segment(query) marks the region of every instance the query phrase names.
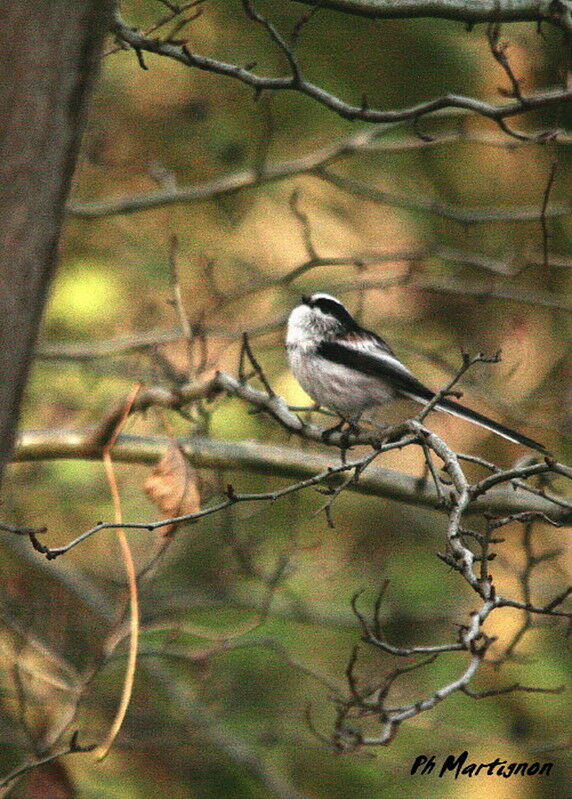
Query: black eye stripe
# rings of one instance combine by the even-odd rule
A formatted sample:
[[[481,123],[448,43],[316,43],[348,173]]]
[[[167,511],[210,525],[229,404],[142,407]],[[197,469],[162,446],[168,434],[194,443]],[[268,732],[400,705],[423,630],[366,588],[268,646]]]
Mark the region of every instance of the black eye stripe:
[[[312,302],[312,305],[319,308],[322,312],[331,314],[337,318],[341,316],[345,316],[349,314],[344,307],[336,301],[326,298],[318,298]]]
[[[333,316],[347,331],[354,331],[360,329],[356,322],[351,315],[342,304],[332,299],[324,297],[318,297],[312,300],[310,307],[317,307],[321,312]]]

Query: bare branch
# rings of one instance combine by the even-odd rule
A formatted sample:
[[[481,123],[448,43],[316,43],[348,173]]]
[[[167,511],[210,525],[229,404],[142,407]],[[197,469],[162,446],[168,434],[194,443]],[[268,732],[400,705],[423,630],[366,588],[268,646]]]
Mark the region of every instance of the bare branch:
[[[509,79],[512,89],[509,93],[504,90],[498,90],[505,96],[509,96],[517,99],[523,101],[520,82],[516,77],[510,64],[507,54],[508,46],[508,42],[500,42],[500,37],[501,29],[500,22],[496,21],[489,24],[487,31],[487,37],[490,49],[493,56],[500,65]]]
[[[116,36],[135,50],[151,52],[177,61],[187,66],[233,78],[251,87],[259,94],[263,91],[296,91],[310,98],[346,119],[380,123],[416,120],[444,109],[463,109],[492,120],[498,124],[509,118],[526,112],[560,104],[572,98],[572,89],[550,89],[525,96],[513,102],[498,106],[470,97],[450,93],[404,109],[394,110],[372,109],[363,104],[357,106],[346,102],[302,77],[295,56],[287,43],[267,21],[263,22],[283,52],[288,53],[292,74],[286,77],[267,77],[255,74],[250,68],[221,61],[189,51],[185,45],[177,45],[148,37],[125,23],[117,12],[114,29]]]
[[[335,173],[324,167],[313,170],[313,174],[344,191],[374,202],[402,208],[409,210],[427,212],[457,222],[463,226],[488,223],[495,221],[518,222],[532,221],[541,219],[543,213],[536,207],[512,207],[508,205],[496,207],[467,208],[453,205],[438,199],[430,199],[422,197],[408,197],[379,189],[346,176]],[[550,218],[572,213],[572,203],[564,202],[547,206],[544,213],[545,218]]]
[[[331,464],[330,457],[306,450],[280,447],[250,442],[228,442],[195,437],[178,441],[190,461],[196,468],[243,469],[253,473],[300,479],[325,471]],[[82,430],[50,429],[21,432],[15,454],[15,462],[64,458],[93,460],[101,458],[101,447],[94,440],[95,427]],[[400,472],[370,467],[357,483],[349,483],[348,489],[360,494],[383,497],[424,507],[441,508],[441,502],[432,485],[426,481],[420,487],[419,478]],[[490,490],[470,504],[467,513],[472,514],[492,513],[501,516],[511,513],[530,512],[547,513],[553,520],[564,522],[572,517],[570,508],[542,495],[535,499],[524,488],[520,489]],[[121,435],[114,449],[114,458],[117,462],[155,464],[173,442],[168,438]]]
[[[465,686],[461,689],[467,696],[476,699],[488,698],[514,692],[557,694],[561,693],[565,690],[565,686],[547,687],[524,686],[518,683],[516,683],[497,689],[491,689],[480,691],[476,691]]]
[[[405,3],[400,0],[329,0],[321,0],[321,7],[359,16],[377,19],[397,19],[430,17],[460,21],[471,25],[486,22],[548,21],[558,23],[558,14],[564,14],[564,9],[554,11],[550,3],[545,0],[539,3],[528,0],[514,0],[509,4],[500,3],[496,0],[453,0],[449,2],[442,0],[409,0]],[[294,2],[315,5],[316,0],[290,0]]]
[[[234,194],[239,191],[258,187],[299,175],[307,175],[327,181],[346,191],[392,206],[434,214],[464,224],[476,224],[494,221],[525,221],[539,219],[541,215],[536,207],[517,207],[463,208],[432,198],[408,197],[366,186],[348,178],[331,172],[325,167],[355,154],[371,151],[395,151],[447,144],[458,140],[479,141],[498,147],[515,146],[509,140],[492,136],[486,137],[461,129],[436,136],[429,142],[407,139],[382,141],[384,136],[399,127],[400,122],[365,129],[334,144],[323,147],[295,159],[268,163],[258,154],[254,168],[239,171],[211,181],[180,186],[171,182],[160,190],[117,199],[86,201],[75,199],[67,204],[67,214],[80,218],[94,218],[138,212],[177,203],[198,202]],[[544,216],[552,218],[568,215],[572,212],[572,202],[562,202],[545,207]],[[562,145],[571,143],[572,137],[560,134],[555,143]],[[538,141],[541,132],[531,134],[534,141]]]
[[[485,356],[482,352],[472,357],[463,352],[463,361],[462,365],[457,372],[445,386],[439,391],[435,395],[423,408],[416,418],[421,422],[425,419],[428,414],[436,407],[442,399],[452,394],[459,398],[462,396],[462,392],[451,391],[465,373],[476,363],[498,363],[500,360],[500,352],[492,356]]]

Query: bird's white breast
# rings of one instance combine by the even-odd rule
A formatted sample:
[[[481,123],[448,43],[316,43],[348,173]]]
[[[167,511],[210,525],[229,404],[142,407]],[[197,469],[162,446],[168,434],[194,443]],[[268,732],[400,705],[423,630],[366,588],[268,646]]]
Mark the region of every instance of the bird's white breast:
[[[320,318],[322,315],[314,313],[312,309],[306,305],[300,305],[293,309],[289,317],[288,321],[286,343],[287,347],[298,346],[307,349],[316,348],[325,335],[332,333],[332,330],[324,329],[323,323]]]
[[[295,308],[289,316],[286,343],[289,362],[293,373],[307,394],[322,406],[333,410],[347,420],[357,420],[364,410],[378,404],[383,404],[393,397],[395,393],[392,388],[380,379],[343,365],[337,364],[318,354],[318,347],[322,341],[332,339],[338,329],[321,314],[315,314],[306,304]],[[363,348],[368,349],[376,345],[363,343]]]

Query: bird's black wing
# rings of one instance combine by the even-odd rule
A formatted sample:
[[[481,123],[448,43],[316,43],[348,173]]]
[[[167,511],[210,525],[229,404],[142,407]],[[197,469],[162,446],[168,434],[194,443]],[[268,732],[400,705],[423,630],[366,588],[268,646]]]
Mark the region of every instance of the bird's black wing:
[[[336,342],[323,341],[317,349],[318,354],[330,361],[355,370],[360,373],[370,375],[390,384],[397,393],[423,404],[428,402],[434,398],[435,393],[421,383],[395,358],[382,351],[375,354]],[[545,454],[550,454],[545,446],[483,415],[447,398],[443,398],[437,403],[436,408],[472,422],[483,427],[500,436]]]
[[[383,381],[387,381],[397,392],[421,402],[428,402],[434,397],[434,393],[413,376],[395,357],[388,357],[385,351],[380,351],[376,354],[350,346],[345,345],[337,341],[324,341],[317,347],[317,353],[328,360],[355,370],[361,373],[376,377]]]

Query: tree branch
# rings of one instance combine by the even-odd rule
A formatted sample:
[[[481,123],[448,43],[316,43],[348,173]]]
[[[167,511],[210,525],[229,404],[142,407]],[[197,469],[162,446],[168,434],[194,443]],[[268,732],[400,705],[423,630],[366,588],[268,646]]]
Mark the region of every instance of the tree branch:
[[[345,119],[379,123],[387,123],[408,120],[414,121],[444,109],[464,109],[494,121],[509,133],[502,124],[505,119],[527,112],[560,104],[572,98],[572,88],[547,89],[503,105],[496,105],[471,97],[451,93],[402,109],[392,110],[370,109],[366,104],[352,105],[302,77],[298,70],[285,77],[267,77],[254,73],[251,68],[218,60],[192,52],[184,45],[179,45],[146,36],[126,23],[117,12],[114,27],[116,37],[137,51],[146,51],[178,61],[186,66],[233,78],[254,89],[258,95],[264,91],[296,91],[322,105]]]
[[[572,213],[572,204],[568,202],[553,203],[540,210],[536,207],[491,207],[465,208],[432,198],[410,197],[380,190],[327,170],[326,166],[361,152],[389,152],[438,146],[460,140],[480,141],[491,146],[513,148],[518,143],[499,137],[481,137],[470,131],[456,130],[425,141],[418,139],[404,139],[400,141],[379,141],[386,134],[402,124],[397,123],[362,130],[331,145],[325,146],[291,160],[272,162],[232,173],[214,180],[179,186],[171,185],[152,191],[124,197],[85,201],[76,198],[67,204],[67,214],[77,218],[96,218],[143,211],[178,203],[207,201],[299,175],[308,175],[330,182],[342,190],[392,206],[436,215],[464,224],[476,224],[494,221],[525,221],[564,216]],[[555,142],[561,145],[571,143],[571,137],[561,136]],[[535,132],[533,137],[538,138],[541,132]]]
[[[427,17],[454,20],[472,24],[488,22],[548,21],[558,24],[559,17],[563,13],[548,0],[514,0],[499,2],[495,0],[320,0],[320,7],[359,16],[378,19],[387,19],[422,18]],[[289,1],[314,6],[318,0],[291,0]]]
[[[190,462],[197,468],[211,468],[241,471],[302,480],[328,470],[332,465],[332,457],[301,449],[274,446],[252,442],[228,442],[202,438],[178,440]],[[23,431],[19,438],[14,458],[16,462],[56,459],[96,460],[101,458],[101,447],[94,439],[95,427],[78,430],[52,429]],[[383,497],[409,504],[440,509],[441,501],[431,481],[420,482],[418,478],[401,472],[370,466],[357,483],[348,484],[348,490],[364,495]],[[569,509],[560,507],[544,497],[537,497],[511,487],[510,489],[492,489],[469,505],[467,513],[505,515],[522,512],[545,512],[553,521],[568,521],[572,515]],[[154,464],[173,443],[168,438],[122,434],[113,449],[116,462]],[[331,477],[333,485],[344,476]]]

